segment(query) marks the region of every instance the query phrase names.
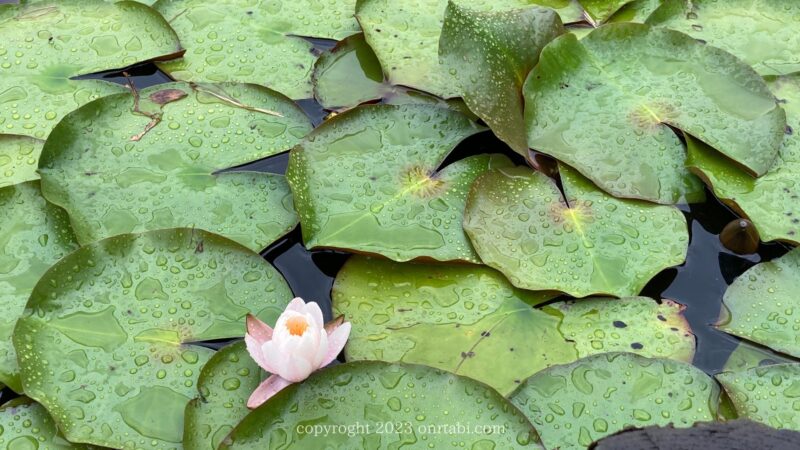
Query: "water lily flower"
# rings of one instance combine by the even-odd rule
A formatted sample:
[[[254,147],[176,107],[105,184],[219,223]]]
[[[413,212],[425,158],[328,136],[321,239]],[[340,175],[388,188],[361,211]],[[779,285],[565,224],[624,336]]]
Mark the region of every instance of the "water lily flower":
[[[325,325],[321,311],[316,302],[305,303],[301,298],[294,298],[277,320],[275,330],[252,315],[248,315],[246,321],[247,329],[245,340],[248,352],[260,367],[272,375],[261,383],[251,395],[247,403],[248,408],[256,408],[288,385],[305,380],[314,371],[331,363],[344,347],[351,330],[351,325],[340,317]]]

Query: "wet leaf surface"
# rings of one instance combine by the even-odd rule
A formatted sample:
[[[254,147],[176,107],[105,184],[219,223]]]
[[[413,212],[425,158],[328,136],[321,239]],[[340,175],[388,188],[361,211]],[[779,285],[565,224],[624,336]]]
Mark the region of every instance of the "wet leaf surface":
[[[78,449],[92,449],[96,447],[79,444],[73,444],[65,440],[57,428],[52,418],[42,406],[27,397],[19,397],[3,404],[0,408],[0,447],[10,450],[37,449],[57,450]]]
[[[766,347],[763,347],[741,339],[735,349],[730,355],[721,372],[741,372],[753,368],[777,364],[800,362],[795,359],[783,354],[775,352]]]
[[[401,106],[375,105],[354,109],[325,122],[292,151],[287,175],[302,226],[304,242],[308,248],[328,247],[382,255],[397,261],[405,261],[417,258],[479,262],[461,227],[467,192],[474,179],[487,170],[512,164],[506,157],[497,155],[477,155],[459,161],[437,171],[458,142],[482,130],[467,117],[454,111],[426,105],[407,105]]]
[[[580,3],[587,14],[595,24],[600,24],[604,22],[622,8],[633,1],[629,0],[580,0]]]
[[[644,23],[651,14],[659,7],[663,0],[635,0],[628,2],[614,13],[607,21],[610,22],[627,22]]]
[[[778,364],[754,368],[740,372],[725,372],[715,376],[730,397],[739,416],[780,429],[800,430],[800,416],[797,412],[800,407],[800,376],[800,364]]]
[[[469,448],[541,448],[534,429],[519,411],[493,390],[475,381],[423,366],[411,365],[395,365],[379,362],[354,362],[329,368],[314,374],[304,382],[286,388],[246,417],[234,430],[219,449],[294,447],[314,449],[326,447],[387,449],[426,446],[441,448],[453,446]],[[305,433],[303,425],[336,427],[353,425],[371,426],[371,432],[335,433]],[[495,426],[505,426],[504,432],[484,433],[446,432],[457,424],[472,430]],[[430,425],[445,427],[438,433],[436,428],[428,429]]]
[[[25,136],[0,134],[0,188],[24,182],[38,180],[39,176],[36,171],[41,150],[43,146],[44,142],[37,139]]]
[[[69,440],[117,448],[173,448],[182,441],[184,407],[197,393],[195,383],[202,367],[213,354],[213,350],[191,343],[244,336],[244,315],[251,313],[272,324],[291,298],[291,292],[280,274],[257,254],[229,240],[199,230],[173,229],[115,237],[86,246],[64,258],[45,274],[34,289],[23,317],[18,322],[13,336],[26,394],[44,404]]]
[[[73,81],[71,77],[98,71],[120,68],[136,63],[177,53],[181,49],[177,37],[165,20],[150,8],[133,2],[108,3],[101,0],[30,1],[24,5],[0,5],[0,132],[31,136],[43,140],[64,115],[98,97],[125,91],[122,87],[98,80]]]
[[[587,447],[594,441],[628,427],[672,424],[677,427],[688,427],[697,422],[715,420],[719,393],[719,389],[712,379],[691,365],[663,359],[650,359],[627,353],[606,353],[588,357],[568,365],[556,366],[541,372],[528,379],[511,397],[511,401],[530,418],[547,448],[578,449]]]
[[[637,295],[648,281],[664,268],[680,264],[684,261],[689,242],[685,219],[678,208],[610,197],[573,170],[561,165],[561,179],[567,199],[565,199],[552,179],[524,167],[502,168],[488,173],[478,179],[470,190],[463,227],[484,263],[503,272],[516,287],[533,290],[558,290],[577,297],[599,294],[622,296]]]
[[[580,41],[570,33],[553,40],[542,52],[539,63],[529,76],[525,88],[528,143],[531,148],[548,154],[574,167],[606,191],[616,196],[645,199],[662,203],[675,203],[681,200],[696,201],[702,185],[684,168],[685,152],[679,139],[670,127],[678,128],[714,147],[755,174],[763,176],[777,156],[786,126],[785,115],[761,78],[747,66],[726,52],[700,43],[682,33],[630,23],[600,27]]]
[[[17,319],[23,312],[27,300],[38,280],[52,264],[79,247],[78,246],[64,211],[45,201],[41,194],[38,182],[32,181],[0,189],[0,304],[3,308],[3,314],[0,318],[0,382],[18,392],[22,392],[16,355],[11,342],[12,332]]]
[[[723,308],[717,328],[723,331],[769,347],[774,350],[800,358],[800,344],[797,339],[797,317],[800,311],[796,311],[796,303],[797,293],[800,288],[800,249],[795,249],[785,255],[772,261],[758,264],[740,276],[726,291],[723,301]]]
[[[154,6],[170,23],[188,50],[180,60],[158,64],[161,68],[177,79],[187,81],[256,83],[272,88],[294,99],[312,97],[310,77],[316,57],[311,43],[299,36],[334,39],[339,39],[358,32],[359,28],[353,16],[356,0],[302,0],[284,1],[262,0],[160,0]]]
[[[134,95],[120,95],[98,100],[69,115],[57,128],[43,150],[39,168],[45,197],[68,210],[79,241],[86,244],[116,234],[175,227],[196,227],[223,235],[257,251],[262,249],[293,228],[297,221],[286,179],[280,175],[251,172],[216,172],[223,169],[288,150],[311,128],[305,115],[289,100],[265,88],[252,85],[193,85],[176,83],[149,88],[139,93],[138,111]],[[162,105],[151,101],[150,96],[165,90],[180,90],[188,96]]]

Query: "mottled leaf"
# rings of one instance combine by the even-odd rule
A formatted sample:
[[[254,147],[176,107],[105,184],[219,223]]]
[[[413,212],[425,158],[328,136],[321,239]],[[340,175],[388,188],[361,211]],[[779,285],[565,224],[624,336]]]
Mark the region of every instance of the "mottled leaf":
[[[739,416],[751,420],[765,424],[778,429],[788,429],[800,431],[800,398],[800,364],[792,363],[790,364],[779,364],[753,368],[745,371],[719,373],[716,377],[731,399]]]
[[[43,449],[48,450],[91,449],[96,447],[79,444],[72,444],[63,438],[52,418],[42,406],[26,397],[20,397],[7,402],[0,407],[0,447],[9,450]]]
[[[29,181],[38,180],[39,176],[36,172],[40,153],[44,142],[37,139],[25,136],[0,134],[0,188]]]

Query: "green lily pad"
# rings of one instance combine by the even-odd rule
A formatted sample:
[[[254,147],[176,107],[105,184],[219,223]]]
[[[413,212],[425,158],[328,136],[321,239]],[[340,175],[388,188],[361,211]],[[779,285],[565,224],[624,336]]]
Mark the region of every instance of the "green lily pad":
[[[663,0],[634,0],[627,3],[616,11],[611,17],[606,20],[610,23],[619,22],[629,22],[644,23],[647,19],[661,4]]]
[[[778,429],[788,429],[800,431],[800,400],[800,364],[779,364],[753,368],[742,372],[724,372],[715,376],[730,397],[737,412],[740,417],[762,423]]]
[[[0,132],[31,136],[44,140],[63,115],[101,96],[125,91],[125,87],[98,80],[74,81],[70,77],[128,66],[138,62],[166,57],[180,51],[180,44],[173,30],[161,16],[147,6],[129,0],[111,4],[101,0],[43,0],[17,5],[0,5]]]
[[[604,190],[616,196],[645,199],[661,203],[693,202],[701,190],[701,184],[685,167],[685,153],[682,143],[670,127],[675,127],[705,142],[757,175],[763,175],[773,163],[780,148],[786,123],[784,113],[760,76],[734,56],[716,48],[704,45],[682,33],[635,23],[616,23],[598,28],[580,41],[570,32],[554,40],[542,52],[539,63],[530,74],[525,85],[525,113],[528,126],[528,143],[531,148],[548,154],[574,167]]]
[[[467,192],[474,179],[490,168],[511,165],[506,157],[498,155],[479,155],[460,160],[437,172],[438,168],[459,141],[482,130],[464,115],[451,110],[425,105],[367,105],[349,111],[325,122],[292,151],[287,174],[302,227],[304,241],[308,248],[328,247],[382,255],[398,261],[425,258],[443,261],[452,260],[479,262],[461,227]]]
[[[538,61],[540,52],[545,45],[564,31],[560,18],[553,10],[541,8],[495,12],[480,12],[461,6],[450,1],[445,12],[443,27],[439,44],[439,52],[444,64],[454,75],[460,85],[463,98],[468,107],[484,120],[498,137],[522,155],[527,155],[528,150],[523,110],[522,86],[527,75]]]
[[[628,353],[605,353],[588,357],[568,365],[549,368],[528,379],[510,399],[525,414],[529,417],[539,433],[546,448],[575,449],[586,448],[594,441],[629,427],[662,426],[688,427],[697,422],[716,420],[719,389],[712,379],[698,369],[690,365],[666,359],[651,359]]]
[[[778,240],[800,244],[800,190],[797,185],[797,181],[800,177],[800,139],[793,134],[800,131],[800,76],[796,75],[769,80],[770,86],[786,111],[789,126],[786,130],[787,134],[778,157],[768,172],[762,177],[754,177],[704,144],[687,136],[688,152],[687,165],[704,179],[713,188],[715,195],[752,221],[759,233],[761,240],[766,241]]]
[[[647,297],[630,297],[621,299],[595,298],[555,303],[544,307],[544,312],[561,317],[559,331],[566,339],[574,343],[580,358],[602,352],[631,352],[645,357],[664,358],[691,363],[695,352],[695,338],[690,326],[683,314],[684,306],[666,299],[660,304]]]
[[[173,448],[182,441],[185,405],[196,393],[197,376],[214,351],[192,343],[243,336],[245,314],[252,313],[273,324],[293,295],[280,274],[259,255],[225,238],[198,230],[174,229],[118,236],[88,245],[65,257],[44,274],[31,295],[24,315],[17,323],[13,338],[26,394],[46,406],[69,441],[119,448]]]
[[[522,414],[495,391],[478,382],[424,366],[387,364],[382,362],[355,362],[336,366],[317,372],[303,382],[285,388],[245,418],[222,444],[219,449],[288,448],[358,448],[385,449],[426,447],[431,448],[447,448],[457,442],[460,447],[476,449],[481,448],[515,449],[522,448],[542,448],[535,431]]]
[[[785,363],[793,363],[798,361],[785,355],[772,351],[768,348],[753,344],[743,340],[738,343],[736,348],[731,354],[722,369],[722,372],[741,372],[752,368]]]
[[[487,173],[476,180],[470,192],[465,213],[464,228],[482,261],[502,272],[517,287],[533,290],[558,290],[576,297],[601,294],[623,297],[637,295],[650,279],[665,268],[681,264],[685,259],[689,240],[686,221],[682,213],[674,207],[611,197],[573,170],[562,165],[560,171],[566,200],[552,179],[524,167],[501,168]]]
[[[214,85],[193,85],[175,83],[155,86],[139,93],[139,108],[143,113],[136,113],[134,97],[128,94],[106,97],[83,107],[66,117],[54,131],[43,149],[39,168],[44,196],[67,210],[79,241],[84,244],[118,234],[176,227],[196,227],[220,234],[258,251],[291,230],[297,223],[288,186],[284,176],[264,173],[216,171],[288,150],[311,129],[308,119],[296,105],[288,99],[260,86],[228,84]],[[282,117],[274,116],[269,110],[277,111]]]
[[[593,24],[597,25],[604,22],[626,5],[629,4],[633,0],[580,0],[580,3]]]
[[[36,172],[39,158],[44,142],[37,139],[25,136],[0,134],[0,188],[29,181],[38,180],[39,176]]]
[[[256,0],[159,0],[154,6],[170,23],[188,49],[181,59],[159,63],[159,67],[177,79],[200,82],[238,82],[264,85],[295,99],[312,97],[311,73],[316,57],[311,43],[299,36],[340,39],[360,31],[353,14],[356,0],[296,0],[290,1]]]
[[[494,388],[504,395],[510,394],[522,380],[551,365],[570,362],[576,359],[575,345],[566,341],[558,331],[558,318],[530,307],[552,298],[552,294],[523,291],[512,287],[502,275],[488,268],[462,265],[451,266],[420,264],[401,264],[383,260],[355,256],[350,258],[337,276],[333,289],[334,311],[352,324],[351,336],[345,349],[347,360],[377,360],[427,365],[478,380]]]
[[[772,261],[758,264],[744,273],[731,284],[723,297],[723,311],[716,326],[723,331],[769,347],[777,351],[800,358],[800,342],[797,338],[797,323],[800,311],[794,311],[797,304],[797,293],[800,289],[800,249],[795,249],[785,255]]]
[[[47,203],[41,195],[38,182],[32,181],[0,189],[0,301],[4,312],[0,321],[0,382],[18,392],[22,392],[16,355],[11,341],[12,332],[17,319],[23,312],[26,303],[36,283],[49,267],[78,247],[64,211],[54,205]]]
[[[800,45],[800,4],[783,0],[693,0],[689,2],[682,0],[664,0],[660,7],[649,16],[646,23],[677,30],[731,53],[750,65],[761,75],[781,75],[800,71],[800,56],[796,50]]]
[[[197,384],[199,396],[188,403],[186,407],[183,440],[183,448],[187,450],[216,450],[221,442],[250,411],[246,405],[249,396],[261,382],[263,372],[249,355],[243,341],[238,341],[221,349],[211,357],[201,371]]]
[[[41,405],[26,397],[18,397],[0,406],[0,447],[11,450],[24,449],[36,449],[40,448],[48,450],[90,449],[95,447],[79,444],[73,444],[65,440],[57,428],[52,418]]]

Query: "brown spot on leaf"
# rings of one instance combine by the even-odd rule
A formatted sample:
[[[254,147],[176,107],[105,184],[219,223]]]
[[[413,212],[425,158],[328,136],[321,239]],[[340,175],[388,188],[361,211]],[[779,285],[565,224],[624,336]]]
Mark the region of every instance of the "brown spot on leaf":
[[[188,95],[185,91],[178,89],[165,89],[153,93],[149,96],[150,100],[157,104],[162,105],[176,101],[182,99]]]

